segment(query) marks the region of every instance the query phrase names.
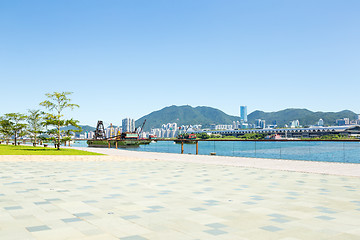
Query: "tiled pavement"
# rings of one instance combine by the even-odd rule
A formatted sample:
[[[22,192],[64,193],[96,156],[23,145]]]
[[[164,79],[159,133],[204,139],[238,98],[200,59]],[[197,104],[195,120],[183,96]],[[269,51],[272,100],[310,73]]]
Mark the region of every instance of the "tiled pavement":
[[[340,176],[237,167],[184,162],[158,161],[153,160],[111,161],[79,161],[75,159],[71,161],[4,161],[0,161],[0,240],[53,239],[105,239],[139,240],[150,239],[183,240],[210,239],[287,239],[360,239],[360,177]]]

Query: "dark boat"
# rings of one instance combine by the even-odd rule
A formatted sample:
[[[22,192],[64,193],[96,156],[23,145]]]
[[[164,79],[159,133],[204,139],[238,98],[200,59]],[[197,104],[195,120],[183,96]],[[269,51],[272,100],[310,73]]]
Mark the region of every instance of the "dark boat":
[[[197,138],[195,134],[180,134],[174,142],[179,144],[180,143],[191,144],[195,144],[197,142],[196,139]]]

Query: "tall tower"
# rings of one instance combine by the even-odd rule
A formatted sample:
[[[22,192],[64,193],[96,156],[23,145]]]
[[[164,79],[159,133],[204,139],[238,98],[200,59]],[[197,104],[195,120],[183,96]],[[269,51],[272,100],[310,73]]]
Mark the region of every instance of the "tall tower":
[[[247,121],[247,106],[240,106],[240,118],[243,123],[246,123]]]
[[[122,128],[123,132],[134,132],[135,130],[135,121],[134,119],[126,118],[122,120]]]

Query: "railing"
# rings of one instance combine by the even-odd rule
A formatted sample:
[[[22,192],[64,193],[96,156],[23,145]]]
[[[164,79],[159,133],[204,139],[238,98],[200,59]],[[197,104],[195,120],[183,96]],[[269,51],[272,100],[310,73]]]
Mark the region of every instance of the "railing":
[[[267,141],[227,141],[199,141],[198,152],[201,155],[215,155],[241,157],[265,158],[299,160],[320,161],[333,162],[360,163],[360,141]],[[148,152],[181,153],[181,144],[177,144],[172,141],[156,141],[158,142],[153,142],[148,145],[140,145],[140,147],[131,149],[132,150]],[[183,154],[196,154],[196,144],[183,144]]]

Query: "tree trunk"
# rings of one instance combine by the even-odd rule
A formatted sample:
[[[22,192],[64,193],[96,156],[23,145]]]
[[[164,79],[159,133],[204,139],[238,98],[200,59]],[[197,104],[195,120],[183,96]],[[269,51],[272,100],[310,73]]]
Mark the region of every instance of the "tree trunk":
[[[60,150],[60,126],[58,126],[58,134],[57,141],[58,139],[57,144],[57,149]]]
[[[17,132],[15,130],[15,136],[14,134],[15,137],[14,139],[15,143],[15,147],[17,144]]]

